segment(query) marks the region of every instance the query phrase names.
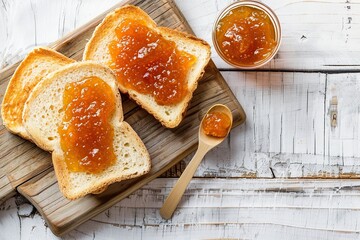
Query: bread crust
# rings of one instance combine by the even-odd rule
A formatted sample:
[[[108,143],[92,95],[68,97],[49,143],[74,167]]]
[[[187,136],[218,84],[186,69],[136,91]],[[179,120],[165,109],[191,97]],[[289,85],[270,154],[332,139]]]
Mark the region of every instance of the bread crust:
[[[138,19],[144,19],[150,28],[154,29],[167,39],[171,41],[174,39],[180,40],[194,45],[200,49],[204,49],[206,53],[204,60],[201,64],[200,69],[194,77],[193,85],[188,82],[188,92],[180,103],[175,104],[171,106],[167,106],[165,107],[176,108],[180,107],[179,114],[174,115],[174,119],[170,121],[166,119],[159,113],[158,109],[165,106],[157,105],[155,109],[147,99],[148,98],[153,98],[145,94],[141,94],[134,90],[128,89],[117,80],[118,87],[122,93],[128,93],[130,98],[134,100],[139,105],[151,114],[164,126],[168,128],[174,128],[178,126],[182,120],[185,114],[187,108],[200,79],[204,75],[205,68],[210,59],[210,47],[208,43],[189,34],[164,27],[157,27],[156,23],[142,10],[137,7],[129,5],[122,7],[115,10],[106,16],[102,22],[98,25],[86,46],[83,57],[84,60],[92,60],[99,61],[105,64],[109,64],[107,62],[103,62],[95,56],[97,51],[105,36],[113,36],[113,38],[107,39],[108,43],[115,38],[114,31],[121,19],[129,18]],[[109,52],[102,52],[105,56]]]
[[[101,41],[103,37],[109,34],[115,28],[114,24],[118,21],[119,16],[134,18],[138,20],[143,20],[147,23],[149,27],[156,27],[156,23],[146,14],[139,8],[131,5],[126,5],[116,9],[108,14],[102,21],[95,29],[90,39],[86,45],[84,51],[83,56],[83,60],[92,60],[91,58],[96,50],[98,45]]]
[[[20,64],[15,71],[6,89],[1,107],[3,123],[9,131],[22,137],[28,140],[32,140],[23,126],[22,119],[22,112],[26,101],[32,90],[48,73],[57,68],[75,62],[75,60],[68,58],[61,54],[49,48],[43,47],[38,47],[31,51]],[[25,75],[34,68],[40,62],[52,63],[52,69],[44,69],[37,74],[35,78],[29,80],[29,77]],[[43,66],[38,66],[36,67],[40,68]]]

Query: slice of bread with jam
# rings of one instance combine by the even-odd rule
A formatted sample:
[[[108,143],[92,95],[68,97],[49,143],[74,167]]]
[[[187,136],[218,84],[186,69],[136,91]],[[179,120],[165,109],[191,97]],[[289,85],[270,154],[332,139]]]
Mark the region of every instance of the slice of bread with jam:
[[[204,41],[186,33],[163,27],[158,27],[151,17],[138,7],[128,5],[117,9],[108,14],[97,27],[85,48],[83,59],[96,61],[104,64],[112,68],[117,76],[117,84],[121,92],[126,93],[142,107],[150,113],[166,127],[173,128],[179,125],[183,118],[188,105],[210,58],[210,46]],[[182,95],[175,101],[171,101],[177,93]],[[162,95],[162,101],[158,101],[157,95]],[[171,49],[167,49],[169,45]],[[182,78],[182,82],[178,82]]]
[[[110,69],[102,65],[92,62],[77,62],[65,66],[51,73],[38,83],[31,92],[25,104],[23,115],[23,124],[30,138],[40,147],[52,153],[53,164],[61,192],[69,199],[76,199],[90,193],[102,192],[111,183],[140,176],[147,173],[150,169],[150,158],[145,146],[134,130],[123,119],[122,103],[116,82],[116,78]],[[104,165],[99,158],[112,158],[111,162]],[[108,110],[105,106],[111,106]]]

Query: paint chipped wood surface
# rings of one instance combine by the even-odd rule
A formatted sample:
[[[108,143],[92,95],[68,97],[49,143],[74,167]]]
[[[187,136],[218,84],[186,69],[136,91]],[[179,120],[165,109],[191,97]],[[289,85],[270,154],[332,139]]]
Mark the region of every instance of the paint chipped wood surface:
[[[360,51],[359,39],[360,35],[359,28],[360,20],[359,16],[360,10],[359,0],[317,0],[313,1],[299,0],[265,0],[260,1],[270,6],[275,12],[279,18],[282,30],[282,41],[280,49],[275,59],[261,69],[270,69],[306,71],[347,71],[360,70],[360,61],[359,57]],[[233,0],[194,1],[190,4],[185,1],[178,1],[178,4],[182,10],[190,25],[194,27],[195,33],[211,43],[211,33],[214,20],[218,12],[229,4]],[[214,50],[213,58],[219,68],[226,70],[232,68],[231,66],[222,62]]]
[[[194,179],[190,184],[172,219],[166,221],[160,218],[159,211],[162,203],[175,183],[176,179],[166,178],[157,179],[107,210],[65,235],[63,239],[167,239],[259,239],[263,240],[276,239],[289,239],[346,240],[359,238],[359,220],[360,212],[359,203],[360,193],[359,188],[360,180],[339,180],[335,182],[331,180],[264,180],[255,182],[250,179],[220,179],[208,178]],[[28,202],[19,196],[9,200],[1,206],[0,217],[1,230],[0,234],[1,239],[57,239],[45,225],[41,217]]]
[[[340,73],[278,72],[231,72],[222,73],[238,99],[243,103],[247,118],[245,125],[233,130],[226,144],[221,145],[218,150],[207,155],[199,168],[197,176],[218,177],[244,177],[248,176],[270,178],[282,177],[291,178],[360,178],[360,172],[359,111],[360,73]],[[335,96],[337,100],[335,104],[331,101]],[[334,113],[336,113],[335,126],[333,119]]]
[[[360,22],[359,18],[360,8],[359,0],[319,0],[313,1],[297,0],[264,0],[278,15],[282,28],[283,39],[279,53],[273,61],[266,65],[263,69],[326,71],[347,71],[360,70],[360,46],[359,42],[360,34],[358,30]],[[54,2],[38,0],[1,0],[0,5],[0,41],[8,44],[0,46],[0,66],[16,62],[20,56],[24,56],[29,49],[35,45],[47,44],[55,41],[73,29],[86,23],[99,14],[110,8],[122,0],[109,0],[103,1],[99,5],[97,0],[90,0],[84,1],[80,0],[68,1],[63,0]],[[211,43],[211,32],[216,15],[233,0],[185,0],[176,2],[196,34]],[[212,55],[217,66],[224,69],[232,68],[220,60],[213,48]]]
[[[247,239],[360,239],[359,218],[359,180],[335,179],[319,181],[318,177],[347,178],[359,178],[359,108],[360,54],[359,35],[359,1],[319,1],[263,0],[278,13],[282,26],[283,40],[278,56],[260,71],[239,72],[222,62],[213,50],[213,59],[238,99],[243,104],[248,118],[246,124],[236,129],[227,141],[209,154],[196,173],[197,179],[191,183],[176,215],[171,221],[163,221],[158,213],[164,198],[175,183],[175,179],[164,178],[180,173],[189,158],[167,173],[106,211],[67,234],[63,239],[117,239],[121,236],[127,239],[218,239],[222,238]],[[0,3],[0,65],[12,64],[22,57],[32,46],[51,43],[75,28],[84,24],[100,13],[116,4],[115,0],[101,1],[59,1],[55,3],[44,1],[4,1]],[[45,225],[39,214],[19,195],[0,205],[0,230],[0,239],[57,239]],[[205,1],[175,0],[178,6],[197,35],[211,42],[211,30],[216,14],[231,1]],[[237,177],[258,177],[263,179],[256,180],[252,179],[244,180]],[[299,180],[300,177],[315,178],[312,180]]]

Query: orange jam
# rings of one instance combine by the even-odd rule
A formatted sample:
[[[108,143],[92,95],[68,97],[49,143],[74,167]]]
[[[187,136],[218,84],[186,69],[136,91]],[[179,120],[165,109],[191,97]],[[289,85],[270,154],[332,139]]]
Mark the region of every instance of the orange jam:
[[[271,55],[277,46],[277,42],[274,25],[269,16],[263,11],[257,8],[248,6],[238,6],[230,11],[219,20],[216,30],[216,38],[217,46],[224,58],[234,65],[247,66],[251,66],[256,65],[265,60]]]
[[[66,163],[69,170],[75,172],[99,173],[115,163],[116,158],[113,147],[114,130],[109,121],[114,113],[116,105],[116,100],[113,92],[110,86],[100,78],[96,77],[88,77],[79,82],[66,83],[63,99],[64,115],[62,123],[58,129],[60,136],[60,141],[61,147],[64,153]]]
[[[111,42],[109,46],[109,50],[111,57],[110,67],[115,71],[118,81],[127,88],[135,90],[140,93],[145,94],[150,94],[154,97],[156,102],[161,105],[169,105],[179,103],[185,96],[188,90],[187,85],[187,75],[189,70],[196,60],[196,57],[181,50],[177,49],[175,42],[167,40],[161,35],[152,29],[147,27],[145,22],[138,20],[134,20],[124,19],[117,27],[115,31],[117,39]]]
[[[213,111],[215,112],[208,113],[205,117],[203,121],[202,127],[205,134],[209,136],[220,137],[225,137],[227,134],[231,124],[231,121],[229,117],[225,113],[221,112]]]

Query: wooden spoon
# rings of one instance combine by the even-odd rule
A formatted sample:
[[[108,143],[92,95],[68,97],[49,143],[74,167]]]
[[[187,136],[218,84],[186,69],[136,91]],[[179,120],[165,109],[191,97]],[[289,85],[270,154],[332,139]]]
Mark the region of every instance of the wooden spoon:
[[[169,219],[173,214],[179,202],[195,172],[206,153],[213,148],[221,143],[227,136],[230,131],[232,124],[233,119],[232,114],[229,108],[224,105],[220,104],[216,104],[209,109],[207,113],[215,112],[222,112],[226,114],[230,119],[230,126],[226,135],[226,136],[221,138],[209,136],[205,134],[202,128],[202,124],[206,115],[206,113],[200,124],[199,131],[199,143],[198,148],[195,154],[182,174],[167,198],[166,199],[160,211],[160,215],[165,219]]]

